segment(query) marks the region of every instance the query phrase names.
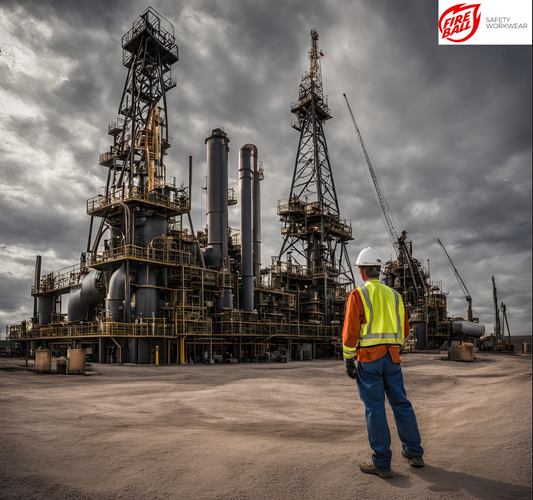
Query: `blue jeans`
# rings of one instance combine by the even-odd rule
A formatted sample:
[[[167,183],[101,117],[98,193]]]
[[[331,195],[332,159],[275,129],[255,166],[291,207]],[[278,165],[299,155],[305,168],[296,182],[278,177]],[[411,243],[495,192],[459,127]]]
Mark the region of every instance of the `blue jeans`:
[[[411,456],[423,456],[423,450],[415,414],[411,404],[406,396],[400,364],[394,364],[388,352],[385,356],[372,362],[358,363],[361,382],[357,384],[361,398],[364,403],[368,434],[370,445],[374,452],[372,457],[374,465],[381,470],[389,471],[391,467],[391,437],[387,421],[385,409],[385,393],[393,411],[399,437],[405,452]]]

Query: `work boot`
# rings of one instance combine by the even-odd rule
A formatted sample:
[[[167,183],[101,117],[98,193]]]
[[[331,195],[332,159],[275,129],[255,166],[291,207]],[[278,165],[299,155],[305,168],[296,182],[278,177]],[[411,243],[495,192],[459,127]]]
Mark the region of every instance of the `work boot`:
[[[406,452],[402,450],[402,456],[408,459],[411,466],[419,468],[424,467],[425,465],[424,461],[422,456],[412,456],[410,455]]]
[[[387,471],[379,469],[374,465],[372,461],[366,461],[359,464],[360,470],[365,473],[371,474],[375,474],[382,478],[389,478],[393,476],[392,470]]]

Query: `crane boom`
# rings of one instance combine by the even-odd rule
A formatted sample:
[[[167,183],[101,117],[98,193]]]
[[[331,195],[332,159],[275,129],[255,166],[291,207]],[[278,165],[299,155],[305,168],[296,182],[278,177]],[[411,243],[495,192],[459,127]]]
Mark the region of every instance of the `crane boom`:
[[[465,296],[465,298],[471,297],[465,284],[461,277],[452,260],[446,250],[441,240],[439,239],[438,238],[438,243],[439,243],[450,265],[459,284],[460,285]]]
[[[395,251],[398,258],[400,258],[400,249],[398,241],[399,239],[394,223],[391,210],[372,164],[361,134],[353,113],[348,101],[346,94],[343,94],[355,128],[356,133],[362,148],[368,168],[378,196],[392,243]]]
[[[462,290],[466,300],[468,302],[467,321],[472,321],[472,299],[470,294],[466,286],[452,260],[445,248],[441,240],[438,237],[438,242],[440,245],[442,250],[448,261],[459,284]]]
[[[497,292],[495,281],[495,277],[493,276],[491,277],[493,290],[494,314],[494,333],[497,339],[498,344],[502,344],[503,340],[501,337],[501,331],[500,327],[501,327],[499,311]]]

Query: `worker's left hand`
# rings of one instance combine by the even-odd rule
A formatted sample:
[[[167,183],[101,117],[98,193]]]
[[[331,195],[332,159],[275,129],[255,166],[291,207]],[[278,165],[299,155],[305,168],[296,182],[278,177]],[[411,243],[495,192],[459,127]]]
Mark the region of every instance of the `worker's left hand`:
[[[348,376],[353,379],[356,380],[356,373],[355,358],[344,358],[345,365],[345,369]]]

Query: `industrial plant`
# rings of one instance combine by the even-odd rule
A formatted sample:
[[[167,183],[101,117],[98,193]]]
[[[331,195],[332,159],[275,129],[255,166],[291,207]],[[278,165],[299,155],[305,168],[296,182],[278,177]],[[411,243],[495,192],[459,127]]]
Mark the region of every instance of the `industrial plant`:
[[[196,363],[303,360],[339,356],[346,298],[356,285],[347,245],[353,239],[351,223],[341,215],[324,128],[325,122],[333,117],[322,84],[318,31],[311,30],[310,67],[300,81],[297,101],[291,104],[292,127],[299,132],[292,181],[277,209],[281,224],[280,251],[265,264],[261,249],[261,184],[264,174],[257,146],[245,143],[239,150],[239,196],[228,185],[228,155],[231,139],[223,127],[213,129],[205,140],[207,164],[207,227],[194,231],[191,213],[192,156],[189,162],[189,180],[178,187],[174,178],[167,179],[165,158],[170,152],[167,95],[177,84],[171,69],[180,58],[172,24],[149,7],[122,38],[122,63],[127,71],[116,120],[107,127],[112,146],[100,155],[99,163],[105,170],[105,187],[85,202],[90,224],[87,246],[76,266],[44,274],[41,256],[36,257],[35,280],[31,290],[34,303],[32,319],[8,326],[7,338],[29,357],[41,346],[62,355],[69,349],[84,349],[92,361],[107,363]],[[469,311],[466,319],[448,317],[447,296],[431,279],[428,270],[414,256],[406,231],[398,232],[385,196],[346,98],[346,102],[382,208],[397,259],[384,264],[383,281],[401,294],[409,314],[413,349],[436,349],[453,340],[478,339],[486,330],[472,316],[471,298],[465,287]],[[228,206],[240,205],[240,228],[229,227]]]

